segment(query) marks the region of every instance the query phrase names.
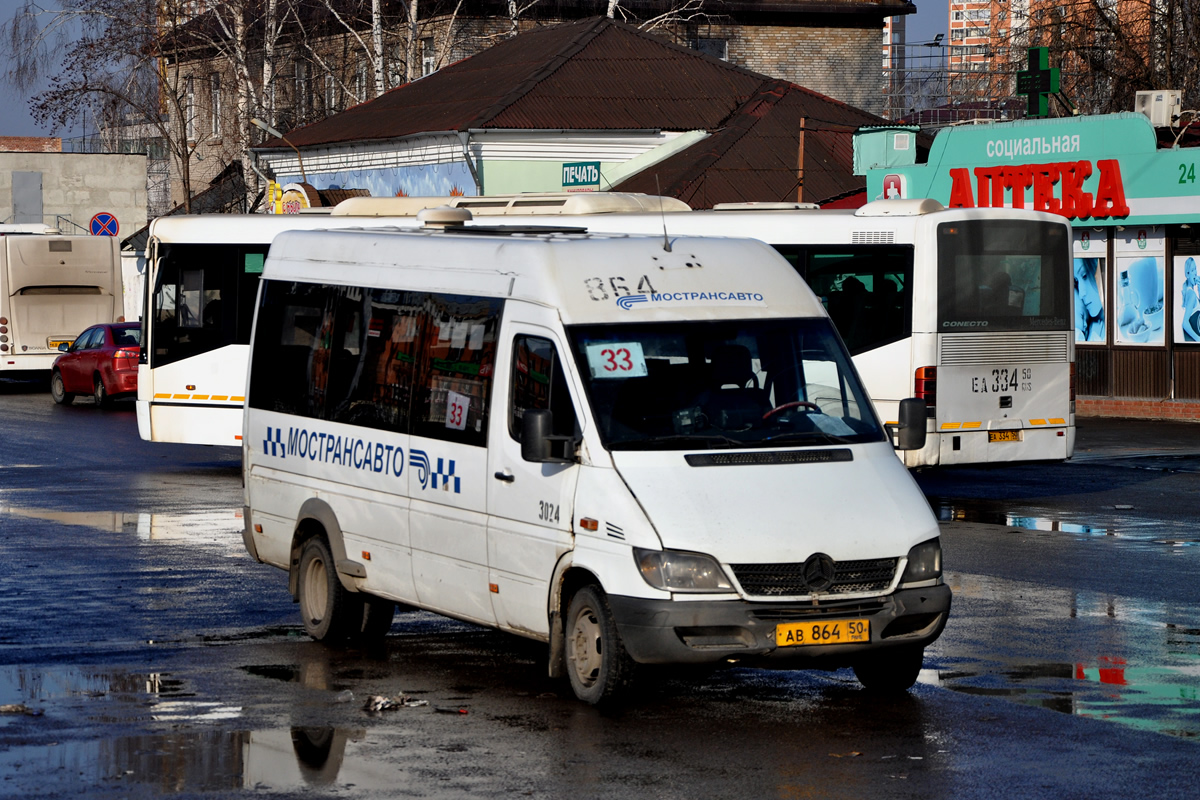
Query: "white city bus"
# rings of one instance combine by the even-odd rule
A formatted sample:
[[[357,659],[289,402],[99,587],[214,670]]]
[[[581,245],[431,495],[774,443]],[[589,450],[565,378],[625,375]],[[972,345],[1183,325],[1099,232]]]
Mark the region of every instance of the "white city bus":
[[[403,218],[387,219],[365,206],[366,216],[356,218],[353,204],[335,214],[309,213],[298,215],[211,215],[159,217],[150,226],[143,313],[143,334],[137,405],[139,436],[146,441],[240,446],[250,327],[259,278],[271,241],[282,231],[324,228],[413,226],[419,209],[447,202],[447,198],[394,199],[386,213]],[[489,214],[532,213],[547,207],[557,213],[592,214],[614,209],[643,210],[660,206],[660,199],[634,194],[607,193],[588,195],[557,195],[503,202],[490,198],[459,198],[464,202],[484,203]],[[680,201],[666,200],[667,210],[687,209]]]
[[[822,210],[797,204],[741,204],[700,211],[575,216],[578,225],[596,233],[655,233],[668,236],[746,236],[766,241],[789,260],[826,305],[882,418],[895,421],[900,400],[914,395],[927,401],[929,434],[925,448],[901,454],[909,467],[938,465],[1066,459],[1074,453],[1074,403],[1073,281],[1070,225],[1060,216],[1017,209],[946,209],[934,200],[893,200],[870,203],[857,210]],[[635,303],[643,294],[635,284],[614,281],[593,286],[597,296],[628,296]],[[544,221],[544,216],[517,217],[507,213],[505,225]],[[375,213],[384,213],[393,201],[375,199]],[[406,214],[415,198],[406,198],[394,206]],[[359,200],[355,213],[367,213],[366,200]]]
[[[146,441],[234,446],[240,447],[249,339],[259,279],[272,238],[284,230],[322,228],[360,224],[375,227],[389,223],[379,219],[334,221],[327,215],[212,215],[159,217],[150,226],[143,313],[143,336],[138,381],[137,416],[140,437]]]
[[[124,320],[119,244],[115,237],[61,235],[58,230],[42,225],[0,225],[0,374],[49,372],[61,345],[72,343],[78,334],[92,325]]]

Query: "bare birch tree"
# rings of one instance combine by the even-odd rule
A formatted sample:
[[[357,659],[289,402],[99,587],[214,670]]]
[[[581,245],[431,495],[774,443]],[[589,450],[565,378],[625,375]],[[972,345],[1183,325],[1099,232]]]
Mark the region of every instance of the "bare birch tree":
[[[179,168],[187,205],[191,195],[190,161],[197,144],[195,130],[197,109],[195,92],[181,75],[163,68],[166,63],[179,58],[192,45],[180,34],[189,17],[189,10],[181,0],[73,0],[45,9],[28,0],[3,27],[8,47],[8,82],[22,92],[45,81],[47,88],[32,95],[29,108],[35,120],[59,130],[77,121],[104,129],[132,126],[151,131],[161,140]]]
[[[1048,47],[1051,65],[1059,68],[1063,95],[1083,113],[1102,113],[1133,110],[1137,90],[1181,89],[1185,109],[1200,109],[1200,61],[1191,49],[1200,34],[1200,0],[1029,0],[1025,3],[1013,3],[1007,36],[999,37],[1007,53],[998,66],[1010,76],[1026,68],[1026,52],[1029,47]]]

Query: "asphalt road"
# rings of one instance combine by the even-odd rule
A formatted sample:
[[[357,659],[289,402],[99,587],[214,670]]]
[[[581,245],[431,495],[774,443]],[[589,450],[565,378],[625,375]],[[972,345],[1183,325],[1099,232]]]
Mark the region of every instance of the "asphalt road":
[[[850,672],[820,673],[733,668],[714,671],[663,670],[647,675],[640,693],[620,712],[601,713],[574,700],[568,687],[545,677],[545,646],[423,613],[399,616],[383,647],[372,651],[329,649],[304,637],[280,571],[251,562],[241,546],[240,457],[217,449],[150,445],[138,441],[132,408],[54,407],[45,393],[8,389],[0,395],[0,705],[21,705],[31,713],[0,713],[0,797],[296,796],[457,798],[482,796],[874,798],[1192,798],[1200,726],[1200,546],[1189,505],[1197,490],[1197,474],[1108,450],[1078,464],[925,472],[916,477],[942,511],[947,577],[957,595],[947,632],[928,652],[922,679],[908,696],[883,701],[862,691]],[[368,697],[403,695],[429,704],[380,712],[363,710]]]

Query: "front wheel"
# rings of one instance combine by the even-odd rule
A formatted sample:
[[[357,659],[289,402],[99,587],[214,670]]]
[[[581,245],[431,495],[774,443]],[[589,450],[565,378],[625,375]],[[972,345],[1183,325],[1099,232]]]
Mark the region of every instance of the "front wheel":
[[[338,578],[329,546],[322,536],[316,536],[304,542],[299,565],[299,602],[303,623],[307,633],[315,640],[326,642],[338,642],[361,633],[364,620],[363,597],[345,590]]]
[[[595,705],[611,703],[627,692],[632,682],[635,664],[624,647],[603,590],[594,583],[581,589],[571,598],[566,619],[565,652],[568,675],[573,691],[580,700]]]
[[[923,665],[924,647],[915,645],[904,645],[885,649],[864,657],[854,664],[853,668],[858,681],[869,691],[882,694],[897,694],[906,691],[914,685]]]
[[[50,384],[51,394],[52,398],[56,404],[64,405],[68,405],[73,402],[75,395],[65,391],[63,380],[60,372],[56,370],[52,375]]]

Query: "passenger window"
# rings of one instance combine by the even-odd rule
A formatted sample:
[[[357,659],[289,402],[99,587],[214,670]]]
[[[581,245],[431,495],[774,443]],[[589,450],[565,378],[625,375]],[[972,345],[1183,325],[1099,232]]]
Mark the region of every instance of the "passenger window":
[[[91,329],[82,333],[75,343],[74,350],[81,351],[91,349],[95,340],[98,329]]]
[[[503,302],[496,299],[448,295],[429,295],[421,316],[421,343],[416,352],[417,359],[412,434],[479,446],[486,446],[487,418],[495,357],[496,339]]]
[[[355,341],[345,343],[346,356],[339,372],[344,382],[341,398],[329,416],[333,421],[401,432],[408,431],[413,385],[416,379],[416,355],[420,326],[426,294],[373,289],[363,298],[361,314],[347,302],[342,303],[344,310],[354,316],[355,321],[345,334]]]
[[[250,375],[250,403],[252,407],[291,414],[318,417],[322,413],[328,373],[328,337],[332,327],[331,293],[326,287],[308,284],[273,281],[267,284],[264,290]]]
[[[801,246],[778,246],[777,250],[793,265],[821,300],[851,354],[855,355],[911,336],[913,248],[904,246],[825,246],[819,249]]]
[[[553,342],[544,338],[528,336],[518,336],[514,338],[509,423],[509,433],[514,440],[521,441],[522,419],[526,409],[549,409],[553,412],[553,435],[575,436],[577,432],[577,421],[564,371]]]

